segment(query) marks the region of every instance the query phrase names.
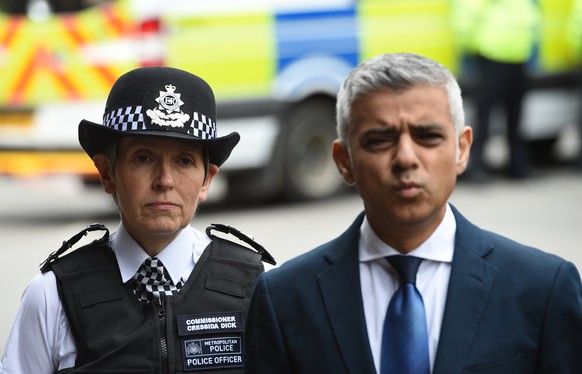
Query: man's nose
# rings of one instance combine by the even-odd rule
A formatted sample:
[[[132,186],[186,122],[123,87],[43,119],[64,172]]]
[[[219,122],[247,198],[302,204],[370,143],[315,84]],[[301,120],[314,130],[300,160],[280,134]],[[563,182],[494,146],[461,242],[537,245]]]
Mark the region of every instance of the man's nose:
[[[395,152],[393,160],[393,167],[397,170],[404,170],[418,167],[418,162],[416,145],[412,138],[408,135],[401,135],[395,148]]]

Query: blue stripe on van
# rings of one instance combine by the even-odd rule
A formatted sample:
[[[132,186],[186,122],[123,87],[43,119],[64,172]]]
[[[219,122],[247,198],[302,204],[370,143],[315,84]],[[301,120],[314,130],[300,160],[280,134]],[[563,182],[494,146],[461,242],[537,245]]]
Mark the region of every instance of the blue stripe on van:
[[[344,9],[322,12],[323,11],[307,12],[282,13],[276,14],[277,63],[277,69],[279,73],[288,65],[296,60],[311,56],[330,56],[340,58],[348,62],[351,66],[355,66],[359,60],[359,44],[357,35],[356,14],[355,10],[352,6],[350,9]]]

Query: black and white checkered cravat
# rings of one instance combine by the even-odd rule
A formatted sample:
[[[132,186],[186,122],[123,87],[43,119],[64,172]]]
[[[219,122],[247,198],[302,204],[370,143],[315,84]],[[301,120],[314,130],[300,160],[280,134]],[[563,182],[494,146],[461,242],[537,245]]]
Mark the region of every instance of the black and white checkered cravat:
[[[161,294],[169,296],[179,291],[183,284],[180,280],[175,286],[162,262],[158,258],[154,257],[152,258],[147,258],[133,277],[134,291],[139,300],[149,302],[155,299],[159,299]]]

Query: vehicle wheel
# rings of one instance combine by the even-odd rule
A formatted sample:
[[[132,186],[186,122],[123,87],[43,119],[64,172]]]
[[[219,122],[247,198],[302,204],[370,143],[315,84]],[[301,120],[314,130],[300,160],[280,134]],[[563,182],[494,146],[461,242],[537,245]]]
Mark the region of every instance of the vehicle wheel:
[[[332,157],[332,143],[336,136],[334,101],[330,98],[317,98],[302,103],[292,109],[285,122],[280,144],[283,152],[283,184],[282,188],[284,197],[289,200],[312,200],[330,197],[339,193],[344,187],[344,183],[338,172]]]

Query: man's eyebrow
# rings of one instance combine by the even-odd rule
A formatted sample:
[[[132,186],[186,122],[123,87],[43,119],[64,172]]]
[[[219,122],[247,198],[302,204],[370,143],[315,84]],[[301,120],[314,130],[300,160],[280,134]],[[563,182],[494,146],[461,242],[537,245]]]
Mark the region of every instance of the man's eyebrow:
[[[399,131],[396,127],[390,126],[381,126],[383,127],[378,127],[366,130],[362,134],[362,136],[384,136],[393,134]],[[439,131],[444,129],[443,125],[435,123],[420,123],[416,124],[410,124],[409,127],[414,131]]]
[[[411,124],[410,126],[412,129],[424,131],[441,130],[445,127],[444,126],[440,124],[434,123],[421,123],[417,124]]]
[[[397,130],[393,127],[376,127],[378,128],[374,128],[364,131],[361,136],[369,136],[388,135],[393,134],[397,132]]]

